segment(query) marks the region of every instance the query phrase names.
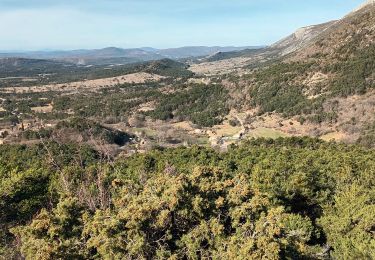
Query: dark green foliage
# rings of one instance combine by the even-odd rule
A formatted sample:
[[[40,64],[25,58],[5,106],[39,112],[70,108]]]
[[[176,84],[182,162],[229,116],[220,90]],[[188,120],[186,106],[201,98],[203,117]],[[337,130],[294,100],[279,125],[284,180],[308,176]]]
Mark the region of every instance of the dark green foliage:
[[[178,62],[168,59],[163,59],[161,60],[148,62],[146,63],[142,63],[138,65],[135,65],[133,69],[135,71],[139,71],[146,72],[163,76],[171,77],[176,78],[188,78],[193,76],[193,73],[191,71],[187,70],[188,66],[182,63]]]
[[[56,126],[56,130],[65,129],[70,129],[78,131],[84,139],[88,140],[92,138],[105,141],[106,143],[113,144],[123,145],[128,142],[131,136],[125,133],[120,131],[107,128],[93,121],[88,120],[83,118],[79,118],[75,117],[67,121],[63,121],[59,122]]]
[[[255,73],[255,83],[250,90],[251,102],[251,106],[258,106],[260,109],[260,114],[271,112],[275,112],[282,113],[286,116],[291,116],[314,112],[317,109],[321,110],[321,100],[311,100],[307,99],[303,92],[305,87],[295,85],[295,78],[305,74],[310,70],[314,68],[317,64],[313,63],[306,63],[296,62],[294,63],[277,63],[261,70]]]
[[[370,148],[374,148],[375,146],[375,122],[371,122],[373,123],[370,123],[366,126],[364,128],[362,132],[360,137],[357,142],[358,143],[366,147]]]
[[[77,116],[86,117],[91,117],[95,116],[103,118],[106,116],[119,116],[124,115],[128,113],[135,107],[139,105],[143,101],[135,100],[131,100],[127,99],[125,95],[111,93],[113,94],[101,95],[102,96],[94,95],[87,96],[85,95],[78,95],[66,97],[57,97],[54,101],[54,111],[62,111],[64,112],[70,110],[74,111]]]
[[[84,241],[81,237],[81,233],[83,229],[83,220],[84,208],[78,203],[77,199],[71,198],[67,198],[58,203],[52,214],[44,210],[34,219],[31,226],[27,229],[14,228],[13,232],[24,237],[30,237],[27,243],[22,246],[21,250],[27,258],[56,259],[87,259],[89,253],[83,251]]]
[[[114,77],[132,73],[143,72],[153,73],[163,76],[179,78],[187,78],[193,76],[192,72],[188,70],[186,65],[182,63],[168,59],[129,64],[118,66],[107,66],[103,65],[93,66],[78,66],[73,64],[46,60],[21,59],[17,58],[10,58],[6,59],[0,59],[0,78],[10,78],[0,82],[0,87],[12,85],[18,86],[31,85],[37,85],[53,83],[63,83],[77,81]],[[29,77],[36,80],[28,82],[23,80],[24,77]]]
[[[240,121],[239,121],[236,119],[231,119],[230,121],[229,119],[229,124],[233,127],[235,127],[241,125]]]
[[[347,96],[355,94],[364,94],[369,89],[374,88],[375,76],[374,78],[375,62],[374,58],[375,54],[375,45],[371,45],[363,49],[351,51],[349,56],[345,56],[345,58],[341,58],[340,61],[328,68],[329,72],[337,73],[337,75],[331,84],[330,90],[333,92],[333,95],[343,96]]]
[[[158,105],[154,111],[147,114],[156,119],[166,120],[175,118],[180,121],[189,120],[198,125],[209,127],[221,123],[224,117],[228,114],[229,110],[226,103],[228,96],[228,91],[219,85],[213,85],[209,86],[203,85],[194,85],[188,87],[186,90],[178,91],[174,93],[164,95],[160,100]]]
[[[337,52],[332,60],[320,61],[316,58],[311,62],[278,62],[267,67],[261,68],[251,76],[255,78],[250,91],[251,98],[250,102],[252,106],[259,106],[261,114],[269,112],[275,112],[282,113],[286,116],[303,115],[311,115],[306,118],[316,123],[320,123],[324,121],[335,122],[337,116],[335,112],[323,112],[323,102],[334,97],[344,97],[356,94],[363,94],[374,87],[375,81],[374,71],[375,69],[375,46],[371,45],[358,49],[349,47],[355,45],[355,39],[343,45]],[[327,74],[332,75],[330,80],[321,85],[316,85],[313,90],[308,86],[295,83],[302,82],[309,75],[317,72],[323,72]],[[312,93],[321,95],[317,98],[313,99],[307,99],[305,91]]]
[[[139,105],[156,99],[160,96],[160,92],[154,88],[154,85],[150,83],[145,85],[126,85],[128,84],[121,85],[111,88],[103,89],[101,93],[89,94],[79,94],[71,96],[57,96],[53,99],[54,105],[54,113],[66,113],[73,110],[76,116],[85,117],[95,117],[103,119],[107,117],[124,118],[130,115],[133,110]]]
[[[302,75],[306,75],[306,71],[307,72],[317,66],[314,62],[295,62],[287,63],[279,62],[257,72],[255,76],[258,82],[272,84],[286,84],[289,82],[293,82],[295,78]]]
[[[232,58],[241,57],[250,57],[255,54],[260,53],[265,50],[262,48],[256,48],[252,49],[248,49],[237,51],[223,52],[219,52],[205,59],[205,61],[211,62],[223,60]]]
[[[52,135],[52,129],[43,129],[45,128],[38,130],[40,131],[27,130],[23,132],[22,133],[22,137],[29,140],[36,139],[47,139],[51,137]]]
[[[268,112],[276,112],[285,114],[287,116],[291,116],[301,114],[304,110],[308,110],[311,103],[306,98],[302,93],[302,88],[294,86],[285,86],[283,87],[279,85],[266,85],[258,88],[254,88],[251,92],[252,99],[251,102],[254,106],[260,106],[261,109],[259,113],[262,114]]]

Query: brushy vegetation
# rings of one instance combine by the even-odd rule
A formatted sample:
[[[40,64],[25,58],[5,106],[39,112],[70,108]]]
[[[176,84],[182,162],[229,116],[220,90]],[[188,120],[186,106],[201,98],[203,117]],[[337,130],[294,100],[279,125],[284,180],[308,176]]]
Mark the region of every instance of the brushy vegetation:
[[[154,119],[168,120],[173,119],[178,121],[189,120],[200,126],[211,126],[221,123],[223,119],[229,112],[228,100],[229,98],[228,91],[220,85],[203,85],[186,83],[186,80],[178,80],[170,82],[167,79],[162,82],[157,84],[152,82],[140,84],[123,84],[112,87],[104,88],[97,92],[79,93],[72,95],[66,95],[59,93],[52,92],[42,93],[22,93],[11,95],[5,95],[1,105],[5,110],[1,115],[0,122],[11,124],[15,120],[18,122],[16,115],[20,118],[37,118],[45,120],[64,120],[73,116],[78,117],[95,119],[102,122],[111,119],[111,122],[125,122],[130,117],[135,114],[141,115],[142,113],[137,111],[141,105],[150,102],[156,103],[156,110],[144,113]],[[38,113],[31,110],[31,107],[42,107],[53,103],[53,108],[52,112],[46,113]],[[170,93],[164,93],[163,90],[167,84]]]
[[[305,138],[254,140],[232,148],[226,153],[218,153],[211,149],[199,147],[158,150],[126,159],[104,162],[96,152],[88,148],[52,143],[30,147],[22,146],[0,146],[0,230],[0,254],[8,259],[22,255],[27,259],[191,259],[211,258],[216,259],[369,259],[375,258],[374,226],[375,200],[373,188],[375,179],[375,151],[353,146],[347,146]]]
[[[19,86],[38,85],[56,83],[65,83],[69,82],[113,77],[140,72],[154,73],[162,76],[178,78],[185,78],[193,76],[192,72],[188,70],[186,65],[182,63],[168,59],[115,66],[78,66],[73,64],[46,60],[40,60],[12,58],[0,59],[0,78],[7,78],[0,81],[0,87],[5,87],[10,85]],[[24,77],[35,79],[31,81],[23,81]]]
[[[48,140],[58,140],[62,142],[78,142],[74,139],[79,139],[79,141],[84,143],[91,142],[103,144],[114,144],[122,146],[130,142],[130,140],[135,137],[131,135],[124,132],[106,127],[96,122],[82,118],[77,117],[73,117],[68,120],[60,121],[55,127],[51,128],[42,128],[38,130],[32,130],[28,129],[22,132],[21,138],[27,140],[47,141]]]
[[[253,75],[255,82],[250,89],[250,94],[251,98],[250,103],[252,106],[256,106],[260,108],[259,113],[276,112],[284,114],[286,116],[291,116],[303,114],[310,114],[314,112],[321,112],[322,108],[322,99],[313,100],[309,100],[304,93],[304,85],[296,85],[296,78],[304,75],[306,76],[309,70],[314,69],[317,65],[313,63],[293,62],[295,63],[277,63],[268,67],[261,69]]]
[[[366,147],[373,148],[375,148],[375,121],[366,125],[363,130],[360,137],[357,142],[362,145]]]
[[[329,67],[326,70],[337,75],[331,84],[330,90],[332,91],[333,95],[342,96],[347,96],[355,94],[363,94],[367,92],[367,90],[374,88],[375,79],[374,74],[375,66],[375,62],[374,58],[375,54],[375,45],[371,45],[368,47],[363,49],[357,50],[352,50],[350,56],[344,56],[340,61]]]
[[[228,91],[219,85],[213,85],[209,86],[203,85],[194,85],[192,86],[188,86],[186,90],[178,91],[171,94],[166,94],[162,96],[156,109],[148,114],[152,117],[156,119],[166,120],[176,118],[179,120],[189,120],[198,125],[208,127],[221,123],[224,117],[230,112],[227,104],[228,96]]]
[[[62,131],[70,130],[77,131],[84,139],[84,141],[90,140],[91,137],[97,140],[101,140],[107,143],[112,144],[123,145],[129,141],[131,137],[130,135],[121,131],[116,130],[105,127],[96,122],[92,121],[82,118],[73,118],[66,121],[62,121],[57,124],[55,131],[64,130]]]
[[[250,105],[255,106],[260,108],[259,113],[275,112],[283,114],[287,116],[304,115],[313,122],[334,121],[337,116],[330,111],[324,111],[323,106],[324,102],[329,99],[335,97],[345,97],[356,94],[364,94],[374,87],[374,79],[375,62],[373,58],[375,54],[375,47],[372,45],[365,48],[349,51],[350,55],[344,55],[342,50],[337,52],[337,57],[328,62],[323,62],[316,60],[304,62],[278,62],[267,67],[263,68],[251,75],[252,81],[250,91]],[[323,84],[315,86],[313,89],[301,83],[306,78],[316,72],[321,72],[331,75],[331,79]],[[306,96],[306,91],[317,96],[316,98],[310,99]]]
[[[160,93],[147,87],[138,86],[134,86],[130,88],[126,88],[126,91],[122,92],[120,88],[113,88],[110,90],[105,90],[101,93],[89,94],[81,94],[66,96],[59,96],[53,99],[55,112],[64,112],[73,111],[75,115],[83,117],[98,117],[102,118],[109,117],[115,117],[128,116],[133,109],[145,102],[155,99]]]

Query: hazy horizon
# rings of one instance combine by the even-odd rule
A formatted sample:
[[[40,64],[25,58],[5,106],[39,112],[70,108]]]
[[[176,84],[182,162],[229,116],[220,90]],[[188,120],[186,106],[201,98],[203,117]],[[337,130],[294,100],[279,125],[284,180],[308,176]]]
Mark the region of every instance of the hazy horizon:
[[[266,46],[286,36],[300,27],[321,23],[340,18],[365,1],[362,0],[350,0],[343,2],[339,0],[308,0],[304,1],[296,0],[266,0],[262,1],[244,0],[237,0],[229,2],[208,0],[204,1],[193,0],[189,2],[163,0],[156,2],[148,0],[125,1],[113,0],[76,1],[70,0],[57,0],[52,2],[47,0],[1,0],[0,5],[0,29],[3,33],[0,48],[1,52],[46,51],[90,49],[99,49],[107,47],[130,48],[140,48],[144,46],[161,49],[191,46]]]
[[[187,45],[185,46],[168,47],[164,48],[157,48],[150,46],[145,46],[125,48],[116,46],[105,46],[97,48],[91,48],[93,49],[88,48],[70,49],[52,49],[47,48],[43,49],[31,50],[23,49],[25,50],[1,50],[0,48],[0,53],[17,53],[48,52],[62,52],[77,51],[81,51],[100,50],[109,48],[128,49],[145,49],[151,48],[156,50],[175,49],[186,48],[195,47],[199,47],[216,48],[214,47],[223,48],[260,48],[265,47],[268,45],[250,46],[238,46],[230,45],[232,46],[226,45],[221,46],[219,45],[212,46],[196,45]]]

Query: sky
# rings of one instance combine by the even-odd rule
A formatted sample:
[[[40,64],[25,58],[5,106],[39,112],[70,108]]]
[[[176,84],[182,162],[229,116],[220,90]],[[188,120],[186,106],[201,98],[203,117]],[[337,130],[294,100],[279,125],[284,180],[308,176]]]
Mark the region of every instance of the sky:
[[[261,46],[270,44],[288,35],[300,27],[340,18],[361,4],[365,0],[0,0],[0,50],[8,51],[23,50],[91,49],[113,46],[125,48],[146,47],[165,48],[187,46]]]

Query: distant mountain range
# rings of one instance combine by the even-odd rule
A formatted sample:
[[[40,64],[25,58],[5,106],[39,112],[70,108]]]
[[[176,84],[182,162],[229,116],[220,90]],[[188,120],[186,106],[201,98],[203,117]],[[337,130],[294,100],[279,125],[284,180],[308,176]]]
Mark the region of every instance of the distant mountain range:
[[[42,51],[9,53],[0,51],[0,58],[8,58],[12,57],[32,59],[44,59],[62,61],[82,65],[94,65],[125,64],[137,62],[155,60],[167,58],[174,59],[181,59],[201,57],[212,55],[219,52],[224,52],[239,51],[247,49],[257,49],[262,47],[251,46],[239,47],[226,46],[226,47],[215,46],[211,47],[203,46],[189,46],[187,47],[164,49],[157,49],[149,47],[128,49],[124,49],[115,47],[109,47],[101,49],[85,50],[59,51]]]
[[[341,30],[343,34],[347,35],[351,32],[359,26],[351,24],[352,20],[369,10],[375,10],[375,0],[368,0],[341,19],[335,20],[320,24],[308,26],[300,28],[290,35],[269,46],[265,46],[264,48],[251,48],[239,50],[226,51],[220,51],[210,56],[205,57],[200,61],[205,62],[211,62],[235,58],[247,58],[251,57],[253,63],[257,63],[260,61],[272,61],[276,58],[281,58],[293,54],[294,52],[303,51],[308,48],[310,53],[314,47],[311,48],[311,46],[322,40],[331,38],[335,34],[337,30]],[[340,41],[344,43],[355,37],[353,35],[349,35],[347,39],[341,36],[337,36],[337,39],[333,45],[326,47],[329,48],[337,44],[336,42]],[[373,30],[372,24],[367,24],[367,27],[363,29],[370,32]],[[371,38],[369,34],[366,38]],[[368,43],[373,45],[373,42]],[[346,29],[348,32],[344,33]]]
[[[206,61],[210,62],[224,60],[232,58],[245,57],[250,57],[254,58],[254,61],[257,62],[261,60],[271,60],[285,56],[304,47],[312,43],[314,39],[328,29],[338,21],[334,20],[321,24],[308,26],[300,28],[290,35],[284,38],[269,46],[262,48],[254,48],[250,49],[235,50],[227,52],[217,52],[210,56],[203,58],[202,61]]]

